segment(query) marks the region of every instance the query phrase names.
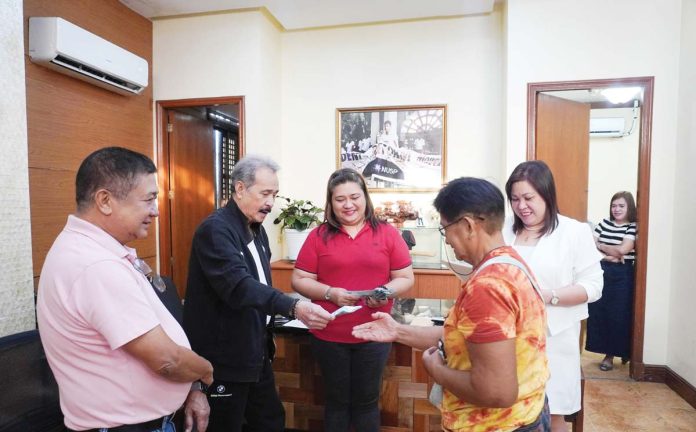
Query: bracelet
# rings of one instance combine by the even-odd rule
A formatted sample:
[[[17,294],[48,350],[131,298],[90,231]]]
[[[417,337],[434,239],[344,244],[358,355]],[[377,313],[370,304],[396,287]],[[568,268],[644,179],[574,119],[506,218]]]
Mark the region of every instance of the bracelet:
[[[292,319],[296,319],[296,309],[298,302],[299,304],[300,299],[295,299],[289,311],[288,317]]]
[[[328,287],[325,292],[324,295],[324,299],[329,301],[331,300],[330,293],[331,289],[332,291],[332,287]]]

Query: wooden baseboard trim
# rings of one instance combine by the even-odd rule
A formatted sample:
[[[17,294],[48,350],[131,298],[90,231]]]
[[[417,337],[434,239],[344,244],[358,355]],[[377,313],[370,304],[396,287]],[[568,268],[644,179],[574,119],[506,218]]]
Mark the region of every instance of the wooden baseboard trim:
[[[655,365],[643,364],[641,369],[643,370],[638,379],[640,381],[644,381],[662,383],[666,383],[666,379],[667,367],[663,365]]]
[[[668,367],[666,367],[666,372],[665,383],[674,391],[678,394],[688,403],[693,407],[696,408],[696,387],[695,387],[675,372]]]
[[[696,388],[669,367],[662,365],[643,365],[643,373],[640,381],[644,381],[664,383],[665,384],[693,407],[696,408]]]

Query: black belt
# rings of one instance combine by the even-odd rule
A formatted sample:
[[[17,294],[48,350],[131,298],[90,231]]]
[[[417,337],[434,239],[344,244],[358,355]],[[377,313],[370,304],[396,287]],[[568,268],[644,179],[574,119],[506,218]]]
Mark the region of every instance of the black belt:
[[[624,259],[624,262],[615,262],[604,260],[601,262],[607,265],[614,265],[618,266],[625,265],[629,265],[633,266],[635,261],[635,259]]]
[[[124,425],[108,428],[106,429],[110,432],[150,432],[157,429],[161,428],[165,417],[169,418],[171,415],[160,417],[160,418],[136,424],[130,425]],[[101,428],[96,428],[83,431],[76,431],[68,429],[69,432],[99,432]]]

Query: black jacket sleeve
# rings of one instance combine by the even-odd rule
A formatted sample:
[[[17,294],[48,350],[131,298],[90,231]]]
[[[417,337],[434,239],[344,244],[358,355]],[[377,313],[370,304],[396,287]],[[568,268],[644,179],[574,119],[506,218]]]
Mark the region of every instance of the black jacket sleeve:
[[[220,224],[210,223],[203,223],[195,233],[192,250],[208,283],[225,304],[234,309],[249,307],[256,308],[272,316],[278,313],[287,316],[293,303],[294,299],[273,288],[258,281],[254,261],[240,235]],[[260,259],[268,261],[268,256],[259,250]]]

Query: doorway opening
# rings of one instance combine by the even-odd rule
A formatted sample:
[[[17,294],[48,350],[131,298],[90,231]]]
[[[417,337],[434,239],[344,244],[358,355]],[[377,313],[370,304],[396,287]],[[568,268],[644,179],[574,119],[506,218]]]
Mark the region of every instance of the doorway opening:
[[[619,88],[639,88],[638,95],[621,104],[611,105],[612,117],[624,117],[624,126],[620,132],[616,123],[595,127],[598,134],[612,132],[617,136],[634,134],[638,141],[634,167],[624,170],[626,177],[636,179],[635,190],[636,194],[638,235],[635,244],[636,255],[631,348],[630,377],[637,380],[649,379],[643,359],[648,234],[651,133],[654,77],[640,77],[635,78],[533,83],[528,84],[527,143],[527,160],[544,159],[551,168],[557,181],[559,204],[562,214],[564,206],[570,210],[569,216],[582,221],[588,221],[588,191],[590,187],[589,172],[594,169],[590,166],[590,120],[592,108],[599,110],[609,109],[609,104],[591,100],[574,100],[571,94],[583,94],[590,99],[592,93]],[[546,114],[559,112],[558,102],[565,109],[566,102],[571,102],[567,110],[576,112],[570,117],[587,116],[577,127],[570,125],[561,127],[557,121],[544,120]],[[568,142],[564,136],[569,128],[584,129],[585,136],[577,138],[571,149],[563,147]],[[629,115],[620,114],[617,110],[628,108]],[[636,124],[632,125],[631,120],[634,116]],[[550,130],[549,126],[556,127],[556,131]],[[624,148],[631,148],[629,142]],[[630,191],[630,186],[622,188]],[[604,207],[608,208],[608,198]]]
[[[230,174],[235,164],[244,154],[244,96],[211,98],[156,101],[156,108],[158,177],[161,194],[158,201],[160,213],[159,220],[159,268],[162,275],[168,276],[173,280],[180,298],[184,298],[186,289],[188,266],[192,237],[199,223],[215,209],[225,205],[233,190],[230,180]]]

